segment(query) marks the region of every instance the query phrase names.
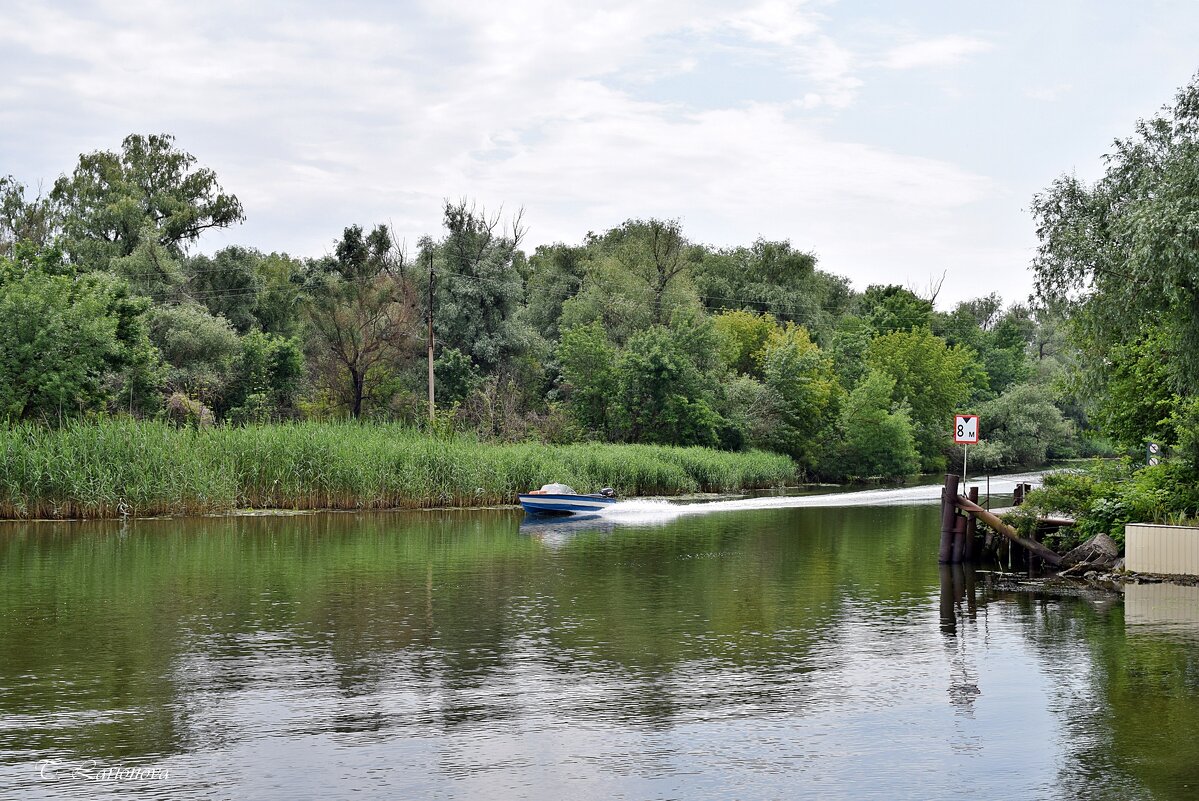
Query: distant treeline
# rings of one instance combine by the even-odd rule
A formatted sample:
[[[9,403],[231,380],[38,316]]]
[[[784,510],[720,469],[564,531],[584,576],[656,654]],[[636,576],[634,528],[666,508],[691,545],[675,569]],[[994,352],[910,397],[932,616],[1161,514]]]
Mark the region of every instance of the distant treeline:
[[[444,230],[404,252],[387,226],[348,225],[331,243],[331,255],[308,259],[231,245],[210,256],[191,252],[205,231],[241,222],[242,204],[169,135],[128,136],[117,151],[89,153],[39,197],[13,178],[0,178],[0,420],[47,425],[116,414],[201,427],[358,418],[462,431],[487,442],[608,442],[766,450],[792,457],[809,478],[899,477],[944,468],[955,452],[948,436],[954,412],[981,413],[984,440],[970,459],[981,467],[1029,465],[1092,451],[1087,387],[1071,378],[1085,355],[1068,335],[1071,307],[1065,303],[1008,306],[995,294],[937,312],[935,286],[922,293],[892,284],[854,292],[845,278],[818,269],[816,255],[775,240],[722,249],[690,241],[676,220],[631,220],[578,242],[521,250],[524,223],[519,214],[506,221],[464,200],[444,204]],[[426,321],[431,313],[435,335],[437,420],[426,423]]]

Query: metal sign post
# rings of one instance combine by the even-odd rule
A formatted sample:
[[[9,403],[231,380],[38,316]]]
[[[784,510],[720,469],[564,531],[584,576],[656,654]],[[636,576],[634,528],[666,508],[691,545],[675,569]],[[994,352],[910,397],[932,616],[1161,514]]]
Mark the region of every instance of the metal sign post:
[[[968,444],[977,443],[979,439],[979,419],[977,415],[961,414],[955,415],[954,426],[954,443],[963,444],[964,449],[963,460],[963,485],[967,484],[968,450]]]

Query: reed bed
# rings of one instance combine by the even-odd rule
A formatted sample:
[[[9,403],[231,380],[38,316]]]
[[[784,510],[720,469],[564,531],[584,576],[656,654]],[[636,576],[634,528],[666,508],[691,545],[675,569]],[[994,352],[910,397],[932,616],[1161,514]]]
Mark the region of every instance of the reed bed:
[[[220,513],[242,508],[311,510],[485,506],[516,503],[516,493],[553,481],[568,483],[584,493],[609,485],[622,495],[668,495],[699,491],[733,491],[781,486],[795,482],[796,466],[788,457],[762,452],[732,453],[700,448],[596,444],[564,445],[482,443],[468,436],[437,437],[393,423],[307,423],[183,430],[164,423],[114,419],[70,424],[56,429],[24,424],[0,429],[0,519],[89,518]]]

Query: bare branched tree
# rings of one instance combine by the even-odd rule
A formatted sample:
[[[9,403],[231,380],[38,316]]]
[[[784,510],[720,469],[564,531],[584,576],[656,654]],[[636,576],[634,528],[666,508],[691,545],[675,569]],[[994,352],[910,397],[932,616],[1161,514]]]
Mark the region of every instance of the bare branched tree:
[[[345,231],[325,278],[313,294],[308,315],[316,336],[318,362],[324,362],[331,387],[346,404],[353,416],[361,416],[371,383],[378,370],[392,363],[417,341],[419,317],[411,284],[404,277],[406,253],[395,245],[387,228],[381,225],[364,238],[361,227],[353,226]]]
[[[671,280],[685,269],[687,263],[683,257],[683,243],[680,225],[677,220],[662,221],[654,219],[649,222],[650,244],[651,255],[653,262],[654,321],[658,324],[663,324],[663,296]]]
[[[922,289],[916,285],[912,280],[903,285],[905,289],[922,300],[926,300],[935,307],[937,304],[937,296],[941,294],[941,288],[945,283],[945,277],[949,270],[942,270],[940,276],[932,275],[928,276],[928,285]]]

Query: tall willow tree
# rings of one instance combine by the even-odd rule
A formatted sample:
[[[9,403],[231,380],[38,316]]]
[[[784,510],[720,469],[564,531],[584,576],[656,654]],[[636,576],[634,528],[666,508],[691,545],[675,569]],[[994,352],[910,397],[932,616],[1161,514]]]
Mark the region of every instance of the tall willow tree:
[[[434,320],[438,344],[467,354],[475,366],[485,371],[496,371],[525,349],[529,332],[516,314],[523,304],[523,278],[515,260],[524,258],[518,249],[524,234],[519,211],[505,227],[499,214],[489,214],[483,209],[464,200],[446,203],[443,210],[446,236],[437,247],[437,291]]]
[[[1047,304],[1067,304],[1073,310],[1072,335],[1084,352],[1085,373],[1092,397],[1105,398],[1113,376],[1122,376],[1121,393],[1134,405],[1140,397],[1157,406],[1134,413],[1106,413],[1108,433],[1133,446],[1149,435],[1194,432],[1194,421],[1170,425],[1171,418],[1195,416],[1199,384],[1199,77],[1195,78],[1156,118],[1138,121],[1132,136],[1115,142],[1104,175],[1090,186],[1072,175],[1063,175],[1033,201],[1040,245],[1034,264],[1038,297]],[[1157,364],[1164,365],[1168,387],[1159,386]],[[1161,409],[1162,392],[1174,399]],[[1135,426],[1117,423],[1140,420]]]

